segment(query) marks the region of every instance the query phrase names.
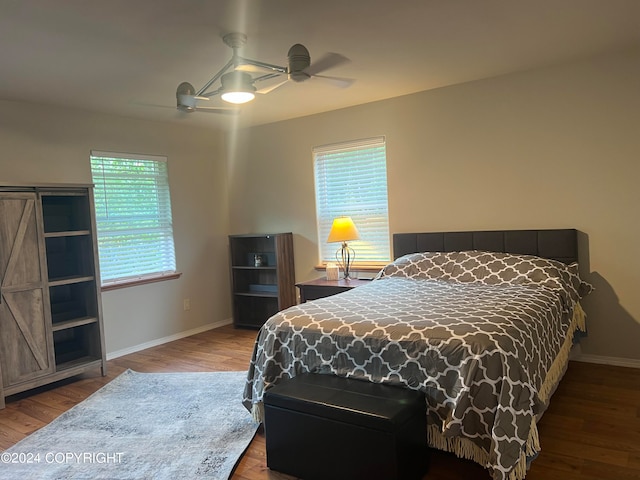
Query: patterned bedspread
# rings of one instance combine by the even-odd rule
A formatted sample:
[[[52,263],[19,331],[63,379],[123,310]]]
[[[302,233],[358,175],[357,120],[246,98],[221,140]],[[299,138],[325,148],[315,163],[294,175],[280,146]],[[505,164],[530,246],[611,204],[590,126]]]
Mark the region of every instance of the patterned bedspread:
[[[357,378],[373,382],[399,385],[426,392],[429,426],[445,439],[463,439],[477,454],[464,455],[483,462],[495,479],[524,478],[525,453],[536,453],[530,442],[535,433],[535,416],[546,408],[549,375],[562,351],[570,349],[570,339],[577,326],[573,312],[580,295],[576,288],[550,286],[548,274],[523,281],[521,274],[507,273],[505,282],[503,259],[499,275],[485,273],[468,276],[468,258],[456,258],[451,265],[452,253],[446,259],[413,256],[390,265],[371,283],[338,295],[305,303],[282,311],[267,321],[259,333],[250,366],[243,402],[250,409],[261,402],[265,390],[279,381],[305,371]],[[467,261],[463,272],[457,267]]]

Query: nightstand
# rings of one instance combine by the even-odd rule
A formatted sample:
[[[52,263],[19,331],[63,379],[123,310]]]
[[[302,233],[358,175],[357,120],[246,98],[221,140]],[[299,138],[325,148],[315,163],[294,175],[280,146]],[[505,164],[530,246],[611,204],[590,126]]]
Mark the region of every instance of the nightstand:
[[[300,291],[300,301],[304,303],[304,302],[326,297],[340,293],[362,285],[368,284],[372,280],[352,279],[326,280],[325,278],[322,278],[296,284]]]

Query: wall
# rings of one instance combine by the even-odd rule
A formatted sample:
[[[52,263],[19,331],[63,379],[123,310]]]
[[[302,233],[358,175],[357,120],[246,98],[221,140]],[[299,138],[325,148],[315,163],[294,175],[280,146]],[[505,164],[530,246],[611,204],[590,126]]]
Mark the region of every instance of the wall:
[[[228,139],[237,149],[229,159],[231,232],[293,231],[295,235],[296,280],[301,281],[322,275],[312,268],[317,262],[312,146],[384,134],[387,141],[390,232],[546,228],[577,228],[585,234],[589,257],[582,265],[586,278],[598,289],[583,302],[588,315],[589,335],[582,343],[582,352],[587,356],[640,360],[640,258],[635,251],[640,242],[640,224],[638,220],[640,165],[640,51],[634,50],[425,92],[318,115],[243,130]]]
[[[91,149],[108,151],[164,155],[168,156],[177,267],[182,274],[180,279],[103,292],[103,306],[107,353],[119,352],[187,331],[201,329],[212,323],[226,321],[231,317],[227,255],[228,210],[227,205],[226,169],[223,155],[224,139],[221,133],[205,129],[87,113],[81,111],[4,101],[0,101],[0,183],[91,183],[89,155]],[[183,311],[183,298],[191,299],[191,311]]]

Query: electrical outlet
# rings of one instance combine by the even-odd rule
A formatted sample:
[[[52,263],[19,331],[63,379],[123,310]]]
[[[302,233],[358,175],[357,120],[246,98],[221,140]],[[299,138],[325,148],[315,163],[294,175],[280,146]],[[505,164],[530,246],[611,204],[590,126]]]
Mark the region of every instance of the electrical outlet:
[[[191,307],[190,300],[191,299],[187,298],[183,300],[183,310],[186,311],[190,310]]]

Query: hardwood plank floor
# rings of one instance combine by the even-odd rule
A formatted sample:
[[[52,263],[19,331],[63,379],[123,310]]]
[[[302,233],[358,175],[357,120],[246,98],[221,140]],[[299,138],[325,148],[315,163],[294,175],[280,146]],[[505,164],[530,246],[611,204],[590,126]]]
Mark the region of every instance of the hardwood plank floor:
[[[640,479],[640,369],[572,362],[539,426],[542,451],[527,474],[527,480],[615,480]],[[226,326],[108,361],[108,377],[88,374],[7,398],[7,408],[0,410],[0,451],[5,450],[85,398],[128,368],[142,372],[213,371],[246,370],[251,355],[256,332]],[[434,452],[430,470],[424,480],[489,480],[489,475],[478,465],[441,452]],[[292,480],[289,476],[270,471],[266,465],[264,433],[260,429],[232,476],[233,480]]]

